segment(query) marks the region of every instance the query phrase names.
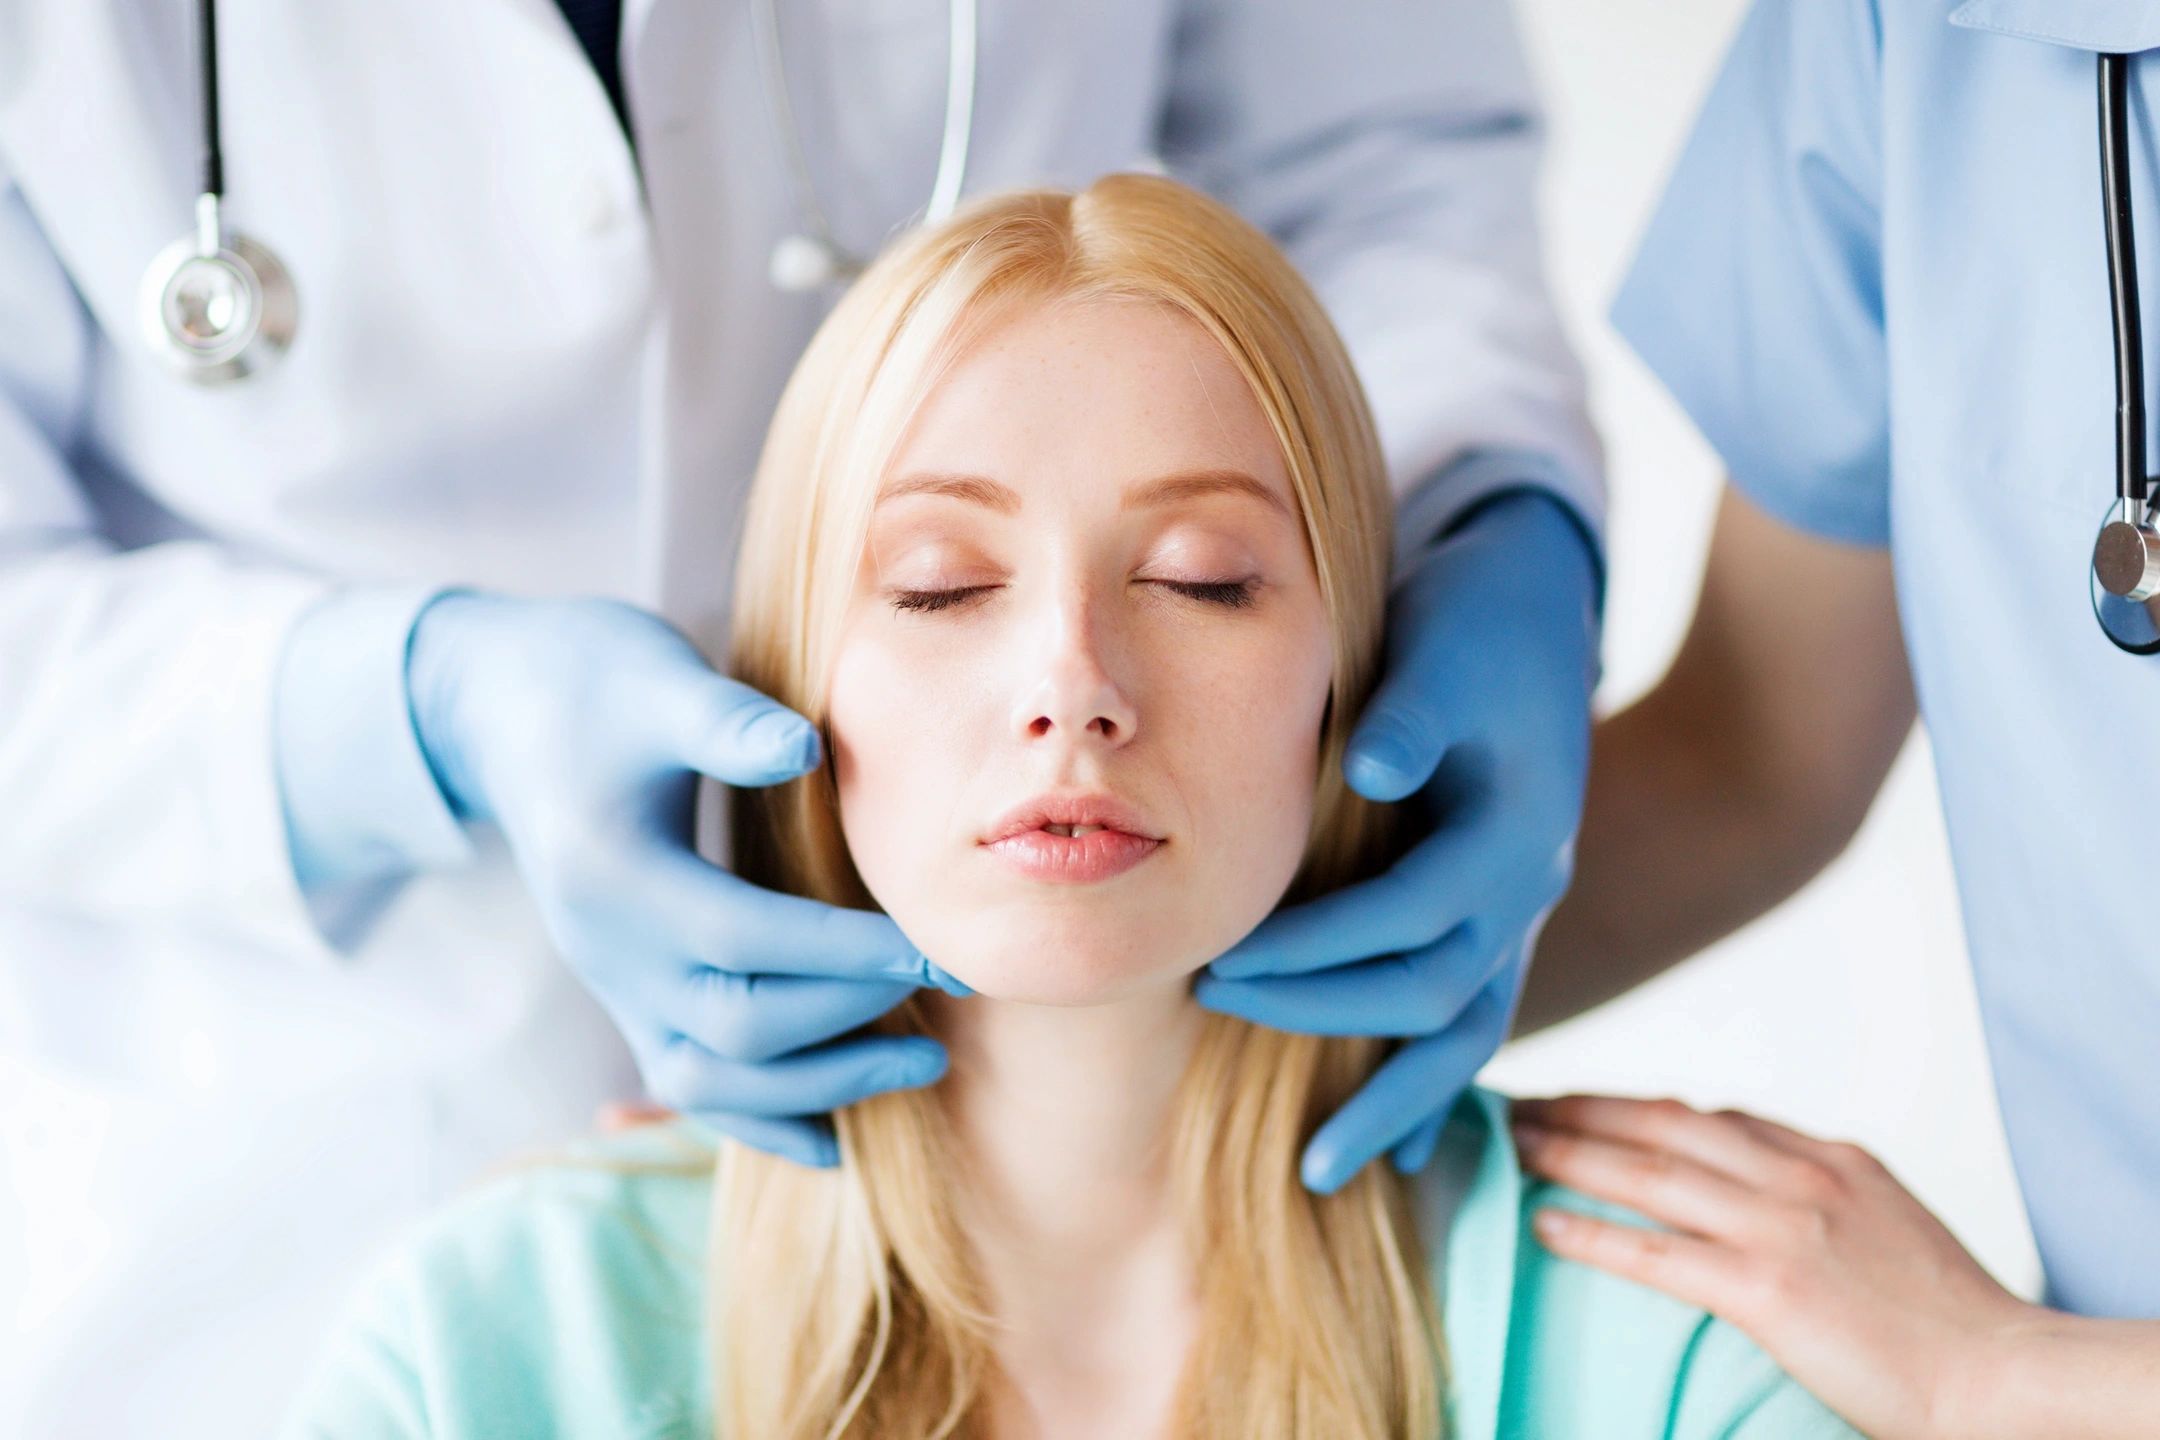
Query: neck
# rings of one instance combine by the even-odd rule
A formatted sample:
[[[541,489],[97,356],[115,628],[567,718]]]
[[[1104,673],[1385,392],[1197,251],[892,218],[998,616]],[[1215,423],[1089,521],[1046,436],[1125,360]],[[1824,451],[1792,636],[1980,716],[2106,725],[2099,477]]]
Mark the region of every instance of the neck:
[[[931,1023],[950,1048],[951,1067],[942,1092],[965,1160],[971,1169],[970,1221],[995,1234],[1071,1256],[1077,1265],[1114,1260],[1137,1230],[1169,1217],[1165,1148],[1178,1084],[1199,1037],[1204,1014],[1182,984],[1100,1005],[1068,1007],[924,994],[937,1008]]]
[[[1072,1379],[1159,1362],[1193,1308],[1194,1273],[1171,1197],[1166,1151],[1176,1091],[1201,1030],[1205,1014],[1182,983],[1100,1006],[1056,1007],[925,992],[934,1028],[948,1045],[953,1062],[942,1090],[966,1173],[961,1204],[1001,1333],[1000,1355],[1008,1374],[1025,1389],[1047,1389],[1056,1371]]]

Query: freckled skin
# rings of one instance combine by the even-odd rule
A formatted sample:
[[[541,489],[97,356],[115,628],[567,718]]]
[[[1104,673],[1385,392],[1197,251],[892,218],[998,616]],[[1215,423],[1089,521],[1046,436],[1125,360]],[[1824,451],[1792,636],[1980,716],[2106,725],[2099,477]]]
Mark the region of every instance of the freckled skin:
[[[937,384],[898,451],[887,479],[928,472],[991,477],[1021,499],[1011,515],[949,495],[904,495],[879,505],[834,667],[830,719],[843,828],[864,883],[917,946],[985,996],[1044,1004],[1097,1005],[1184,981],[1259,923],[1278,901],[1301,861],[1317,774],[1320,727],[1332,671],[1332,634],[1280,451],[1263,414],[1229,360],[1195,323],[1149,303],[1094,300],[1030,308],[984,335]],[[1051,884],[1024,877],[979,842],[1005,810],[1055,785],[1109,791],[1135,807],[1167,842],[1132,870],[1093,884]],[[1280,495],[1282,511],[1249,497],[1216,494],[1120,511],[1127,485],[1199,469],[1244,471]],[[1243,607],[1181,593],[1163,582],[1214,584],[1253,579]],[[931,612],[895,609],[893,594],[990,587]]]

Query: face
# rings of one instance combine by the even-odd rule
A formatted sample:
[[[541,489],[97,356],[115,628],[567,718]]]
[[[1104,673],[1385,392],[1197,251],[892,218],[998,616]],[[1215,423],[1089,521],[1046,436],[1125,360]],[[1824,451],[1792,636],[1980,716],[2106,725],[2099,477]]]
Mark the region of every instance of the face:
[[[828,715],[844,835],[867,888],[919,949],[986,996],[1046,1004],[1106,1004],[1154,987],[1177,986],[1253,928],[1278,902],[1298,868],[1312,816],[1322,720],[1332,673],[1332,633],[1280,450],[1261,410],[1223,350],[1191,320],[1144,301],[1090,299],[1032,307],[993,328],[962,356],[927,398],[883,480],[833,671]],[[1071,836],[1033,827],[999,838],[1045,796],[1109,827]]]

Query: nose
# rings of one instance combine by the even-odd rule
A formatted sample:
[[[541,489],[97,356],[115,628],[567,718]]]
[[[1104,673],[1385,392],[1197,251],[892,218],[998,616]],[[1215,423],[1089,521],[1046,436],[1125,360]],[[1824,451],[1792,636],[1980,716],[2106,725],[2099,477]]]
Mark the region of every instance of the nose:
[[[1031,679],[1023,686],[1014,714],[1016,732],[1031,741],[1065,736],[1067,743],[1089,743],[1118,747],[1130,742],[1137,732],[1138,711],[1115,675],[1118,665],[1118,636],[1086,594],[1076,591],[1062,595],[1048,608]]]

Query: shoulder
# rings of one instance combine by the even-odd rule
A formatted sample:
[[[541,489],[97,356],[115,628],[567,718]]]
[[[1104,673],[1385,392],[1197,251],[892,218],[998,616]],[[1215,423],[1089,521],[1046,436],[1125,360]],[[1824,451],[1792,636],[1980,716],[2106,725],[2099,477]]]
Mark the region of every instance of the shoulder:
[[[1509,1367],[1523,1383],[1520,1394],[1537,1412],[1533,1433],[1595,1435],[1614,1412],[1669,1417],[1665,1433],[1674,1436],[1846,1437],[1854,1433],[1803,1390],[1749,1337],[1706,1311],[1640,1285],[1553,1255],[1539,1243],[1529,1223],[1539,1208],[1558,1207],[1640,1227],[1651,1223],[1634,1212],[1539,1181],[1525,1188],[1520,1206],[1519,1299],[1524,1323],[1511,1328]]]
[[[470,1434],[671,1436],[702,1433],[706,1393],[705,1276],[713,1151],[690,1126],[678,1122],[578,1142],[554,1156],[496,1172],[413,1230],[361,1282],[318,1360],[287,1430],[290,1435],[455,1436]]]
[[[1749,1338],[1706,1312],[1639,1285],[1552,1255],[1538,1242],[1530,1223],[1540,1209],[1555,1206],[1639,1226],[1650,1223],[1630,1211],[1524,1176],[1514,1162],[1505,1097],[1479,1091],[1450,1128],[1463,1133],[1457,1155],[1474,1146],[1479,1159],[1446,1241],[1443,1312],[1458,1403],[1491,1416],[1490,1433],[1578,1436],[1658,1434],[1673,1437],[1748,1436],[1761,1440],[1810,1440],[1855,1433],[1802,1390]],[[1461,1434],[1481,1433],[1467,1414]]]

